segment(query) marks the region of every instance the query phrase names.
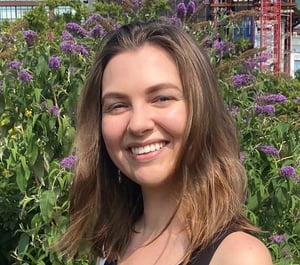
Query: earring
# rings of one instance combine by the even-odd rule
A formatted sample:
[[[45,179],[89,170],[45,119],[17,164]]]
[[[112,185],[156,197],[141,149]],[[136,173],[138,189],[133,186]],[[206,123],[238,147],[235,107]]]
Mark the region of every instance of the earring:
[[[121,184],[122,182],[122,177],[120,169],[118,169],[118,183]]]

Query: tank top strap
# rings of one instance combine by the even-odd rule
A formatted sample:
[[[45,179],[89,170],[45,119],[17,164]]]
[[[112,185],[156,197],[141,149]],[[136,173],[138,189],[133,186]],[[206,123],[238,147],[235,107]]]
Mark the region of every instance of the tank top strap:
[[[211,244],[207,247],[204,249],[200,251],[195,251],[189,264],[192,265],[209,265],[210,262],[214,254],[219,246],[222,242],[227,236],[236,231],[233,229],[229,229],[227,230],[217,234],[215,239],[212,244]]]

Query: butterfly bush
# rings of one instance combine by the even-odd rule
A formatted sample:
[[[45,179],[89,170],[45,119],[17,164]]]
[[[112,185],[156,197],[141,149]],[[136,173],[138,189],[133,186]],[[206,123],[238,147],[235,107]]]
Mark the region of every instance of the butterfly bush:
[[[18,68],[22,65],[21,64],[19,61],[15,60],[8,62],[7,66],[10,68],[15,70],[20,69]]]
[[[54,56],[50,57],[48,61],[48,65],[50,69],[58,70],[59,69],[61,65],[60,58],[57,56]]]
[[[258,147],[258,149],[267,155],[279,157],[279,151],[273,146],[266,145],[262,145]]]
[[[269,240],[270,240],[277,244],[280,244],[286,241],[286,238],[284,234],[273,234],[275,235],[271,235],[269,238]]]

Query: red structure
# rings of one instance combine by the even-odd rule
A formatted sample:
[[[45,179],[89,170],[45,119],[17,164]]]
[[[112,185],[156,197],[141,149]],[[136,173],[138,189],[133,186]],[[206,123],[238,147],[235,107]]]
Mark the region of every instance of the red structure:
[[[266,52],[268,56],[269,60],[262,64],[262,70],[272,70],[275,72],[280,72],[281,66],[280,64],[281,60],[281,1],[275,0],[261,0],[260,15],[260,24],[261,38],[260,36],[261,47],[266,48]]]

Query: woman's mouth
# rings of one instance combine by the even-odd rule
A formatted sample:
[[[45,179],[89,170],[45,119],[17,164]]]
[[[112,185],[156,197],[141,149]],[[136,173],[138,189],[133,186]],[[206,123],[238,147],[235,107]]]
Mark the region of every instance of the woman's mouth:
[[[131,147],[130,150],[132,154],[137,155],[147,154],[148,153],[160,150],[162,148],[166,145],[167,145],[167,142],[160,142],[158,143],[154,143],[143,146],[137,147]]]

